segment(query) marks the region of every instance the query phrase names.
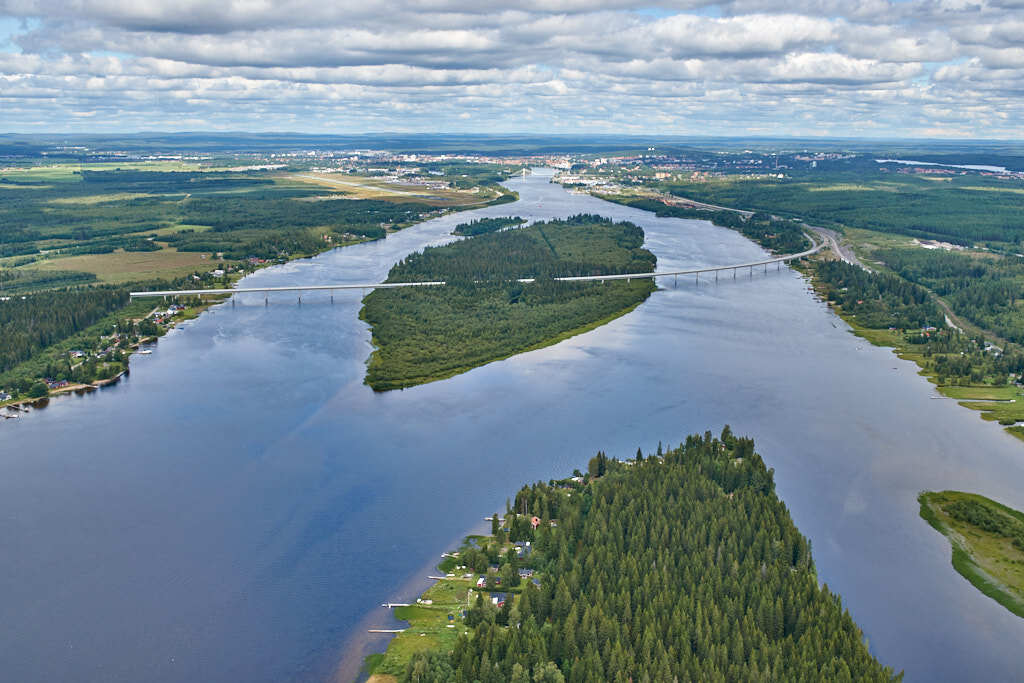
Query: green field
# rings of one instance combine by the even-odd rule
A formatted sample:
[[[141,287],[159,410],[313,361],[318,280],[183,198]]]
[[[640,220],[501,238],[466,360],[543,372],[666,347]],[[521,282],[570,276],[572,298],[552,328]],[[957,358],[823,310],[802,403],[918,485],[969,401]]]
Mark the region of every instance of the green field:
[[[952,546],[952,562],[955,569],[986,595],[992,598],[1018,616],[1024,617],[1024,514],[979,495],[956,491],[924,492],[919,496],[920,514],[930,525],[948,538]]]

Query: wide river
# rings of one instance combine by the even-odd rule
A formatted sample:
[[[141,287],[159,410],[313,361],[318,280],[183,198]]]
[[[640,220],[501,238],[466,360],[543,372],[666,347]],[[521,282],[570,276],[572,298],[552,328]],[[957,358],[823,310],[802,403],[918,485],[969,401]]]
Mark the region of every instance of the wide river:
[[[880,659],[916,681],[1024,679],[1024,622],[972,587],[952,569],[948,542],[918,517],[916,495],[924,488],[973,490],[1024,510],[1024,445],[950,400],[940,400],[910,364],[853,336],[793,270],[671,282],[625,318],[568,341],[411,390],[376,395],[362,384],[370,331],[358,318],[359,293],[295,296],[238,297],[166,336],[152,355],[133,358],[131,379],[85,397],[68,397],[0,426],[0,662],[4,681],[274,682],[352,678],[357,657],[387,642],[364,634],[367,626],[395,623],[379,603],[416,597],[438,556],[527,482],[566,475],[600,449],[620,458],[729,423],[736,433],[754,437],[799,528],[811,539],[820,578],[841,595]],[[533,219],[596,213],[641,224],[662,270],[758,260],[765,252],[736,233],[696,220],[669,219],[564,191],[541,171],[507,183],[522,194],[519,203],[438,218],[374,242],[261,271],[244,282],[251,286],[380,281],[395,261],[426,245],[446,242],[452,226],[475,217],[513,214]]]

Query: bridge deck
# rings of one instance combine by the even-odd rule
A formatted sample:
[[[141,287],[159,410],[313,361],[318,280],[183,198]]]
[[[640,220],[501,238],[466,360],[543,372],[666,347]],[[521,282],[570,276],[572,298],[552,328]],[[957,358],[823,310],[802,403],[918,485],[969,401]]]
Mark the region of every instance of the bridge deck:
[[[422,286],[443,286],[447,284],[446,281],[379,283],[343,283],[320,285],[252,287],[213,289],[147,291],[130,293],[130,298],[235,294],[242,293],[264,293],[294,291],[301,292],[361,289],[381,289]],[[753,262],[712,267],[672,271],[588,276],[571,276],[554,278],[554,281],[575,282],[640,279],[687,275],[733,270],[786,262],[814,254],[824,248],[826,241],[818,242],[809,237],[814,245],[811,249],[801,252]],[[534,283],[536,278],[521,278],[516,281],[523,283]]]

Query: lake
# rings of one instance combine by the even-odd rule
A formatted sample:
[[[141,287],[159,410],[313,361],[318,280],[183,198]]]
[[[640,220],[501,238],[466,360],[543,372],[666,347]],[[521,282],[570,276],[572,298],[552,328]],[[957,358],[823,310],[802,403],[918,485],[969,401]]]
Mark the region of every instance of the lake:
[[[906,165],[923,166],[935,166],[947,168],[956,168],[980,171],[986,171],[994,173],[1009,173],[1008,169],[1002,166],[984,165],[946,164],[932,162],[925,162],[909,160],[889,159],[875,159],[876,163],[894,163]]]
[[[387,643],[364,629],[394,623],[379,603],[412,599],[424,588],[431,565],[526,482],[566,475],[600,449],[621,459],[729,423],[737,434],[754,437],[798,526],[811,540],[820,579],[839,592],[882,662],[907,672],[907,681],[1024,678],[1024,622],[976,590],[952,569],[948,542],[917,516],[916,494],[925,488],[975,491],[1024,510],[1024,445],[953,401],[930,400],[933,390],[912,365],[853,336],[792,270],[659,282],[663,287],[636,310],[592,332],[437,383],[379,395],[362,384],[370,331],[358,318],[359,293],[288,295],[240,295],[165,336],[151,356],[134,356],[128,380],[86,396],[52,400],[47,408],[0,424],[0,658],[6,679],[24,681],[320,681],[354,676],[361,656]],[[394,262],[425,245],[445,243],[454,225],[484,216],[515,215],[537,219],[589,212],[639,223],[662,270],[718,265],[762,259],[764,250],[738,234],[703,221],[666,218],[569,192],[549,182],[549,170],[507,184],[521,194],[520,202],[442,217],[372,242],[258,272],[245,280],[246,287],[380,281]]]

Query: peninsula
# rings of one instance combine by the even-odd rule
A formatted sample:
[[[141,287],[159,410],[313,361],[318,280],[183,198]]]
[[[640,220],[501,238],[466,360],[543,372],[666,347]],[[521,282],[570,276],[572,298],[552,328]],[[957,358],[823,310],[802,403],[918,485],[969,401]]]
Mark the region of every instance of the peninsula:
[[[980,495],[956,491],[924,492],[919,496],[920,514],[931,526],[947,537],[952,546],[952,563],[955,569],[983,593],[992,598],[1018,616],[1024,617],[1024,514]]]
[[[373,681],[514,681],[831,680],[890,681],[894,673],[875,659],[839,597],[818,582],[808,541],[801,535],[775,491],[773,477],[749,438],[736,438],[727,425],[719,436],[694,434],[676,448],[620,462],[599,452],[589,463],[587,474],[520,488],[503,519],[493,514],[491,536],[470,538],[459,551],[447,554],[440,567],[446,574],[413,605],[395,611],[411,625],[393,639],[386,653],[368,659]]]

